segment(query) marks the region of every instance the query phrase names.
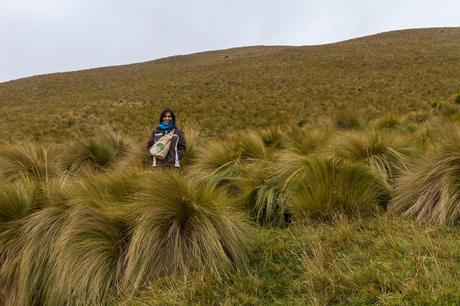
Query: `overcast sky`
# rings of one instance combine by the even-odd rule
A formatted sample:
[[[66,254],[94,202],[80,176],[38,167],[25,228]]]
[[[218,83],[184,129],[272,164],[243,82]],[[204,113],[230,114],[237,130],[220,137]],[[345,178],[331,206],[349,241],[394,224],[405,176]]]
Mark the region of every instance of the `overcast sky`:
[[[0,0],[0,82],[38,74],[140,62],[173,55],[251,45],[305,45],[322,44],[392,30],[410,28],[460,26],[460,1],[456,0],[386,0],[377,1],[361,0],[324,0],[320,1],[296,0],[187,0]]]

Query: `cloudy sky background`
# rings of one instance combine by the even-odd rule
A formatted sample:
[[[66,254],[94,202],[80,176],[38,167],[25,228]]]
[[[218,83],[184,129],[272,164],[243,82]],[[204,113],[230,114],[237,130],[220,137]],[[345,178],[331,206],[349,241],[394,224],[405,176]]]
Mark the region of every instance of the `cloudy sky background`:
[[[251,45],[309,45],[329,43],[386,31],[411,28],[460,26],[460,0],[388,0],[376,1],[354,0],[324,0],[320,1],[296,0],[197,0],[193,1],[161,0],[0,0],[0,82],[40,74],[140,62],[173,55]]]

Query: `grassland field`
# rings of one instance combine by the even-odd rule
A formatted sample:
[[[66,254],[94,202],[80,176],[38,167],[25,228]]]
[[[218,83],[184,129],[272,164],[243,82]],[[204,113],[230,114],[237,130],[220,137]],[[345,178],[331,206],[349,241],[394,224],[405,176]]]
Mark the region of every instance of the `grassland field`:
[[[460,305],[460,56],[460,28],[432,28],[388,32],[327,45],[295,47],[285,46],[256,46],[177,56],[136,64],[37,76],[0,83],[0,305],[449,305]],[[162,109],[172,107],[187,138],[187,152],[180,171],[151,170],[145,145]]]

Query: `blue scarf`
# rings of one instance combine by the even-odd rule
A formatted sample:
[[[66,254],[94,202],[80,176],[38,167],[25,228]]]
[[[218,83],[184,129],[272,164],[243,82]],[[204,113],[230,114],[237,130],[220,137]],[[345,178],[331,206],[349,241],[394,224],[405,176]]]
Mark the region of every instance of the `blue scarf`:
[[[162,121],[159,126],[160,129],[163,130],[169,131],[173,129],[175,126],[174,121],[171,121],[170,124],[167,124],[163,121]]]

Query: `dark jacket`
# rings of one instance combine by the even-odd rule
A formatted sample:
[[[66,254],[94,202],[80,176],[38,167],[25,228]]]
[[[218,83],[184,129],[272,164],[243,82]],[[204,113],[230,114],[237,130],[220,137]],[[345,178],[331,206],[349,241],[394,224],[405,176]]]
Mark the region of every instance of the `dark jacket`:
[[[175,128],[173,137],[172,139],[170,148],[166,157],[164,161],[156,160],[153,156],[153,166],[161,165],[166,166],[170,165],[171,166],[180,167],[180,162],[186,150],[186,143],[183,131],[179,128]],[[163,136],[164,136],[167,131],[158,128],[158,127],[153,130],[149,140],[147,144],[147,150],[149,153],[149,150],[154,143]]]

